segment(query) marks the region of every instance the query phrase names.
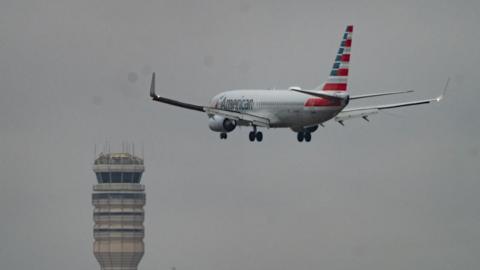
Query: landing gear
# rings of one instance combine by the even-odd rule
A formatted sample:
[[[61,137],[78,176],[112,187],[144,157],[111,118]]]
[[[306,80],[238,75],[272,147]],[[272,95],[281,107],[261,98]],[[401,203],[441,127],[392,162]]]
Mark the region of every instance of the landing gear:
[[[256,140],[259,142],[261,142],[263,140],[263,136],[262,132],[258,131],[257,132],[256,126],[253,126],[254,130],[249,133],[249,140],[252,142]]]
[[[304,140],[304,133],[302,132],[298,132],[297,135],[297,139],[300,143],[301,142]]]
[[[251,142],[255,141],[256,137],[256,135],[254,131],[251,131],[249,134],[249,139]]]
[[[310,142],[311,140],[311,133],[310,132],[306,132],[304,135],[305,140],[306,142]]]
[[[304,139],[306,143],[311,141],[311,133],[309,132],[298,132],[297,135],[297,139],[299,142],[303,142]]]
[[[224,132],[220,133],[220,139],[227,139],[227,133],[222,133]]]
[[[256,139],[259,143],[260,142],[263,140],[263,136],[262,132],[257,132],[256,135]]]

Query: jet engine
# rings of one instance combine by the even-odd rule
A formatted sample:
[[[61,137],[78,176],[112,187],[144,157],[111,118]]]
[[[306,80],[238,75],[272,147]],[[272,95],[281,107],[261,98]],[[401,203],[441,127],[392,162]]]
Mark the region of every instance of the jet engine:
[[[233,131],[236,127],[237,124],[235,120],[229,119],[222,116],[216,115],[215,115],[209,118],[209,127],[212,131],[221,132],[229,132]]]

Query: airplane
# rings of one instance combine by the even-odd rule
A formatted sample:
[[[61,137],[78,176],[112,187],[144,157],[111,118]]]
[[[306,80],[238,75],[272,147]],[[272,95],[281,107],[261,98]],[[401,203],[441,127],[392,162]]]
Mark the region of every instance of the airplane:
[[[232,132],[238,126],[249,126],[253,128],[249,135],[250,142],[263,141],[263,134],[257,128],[289,128],[297,133],[298,142],[310,142],[312,133],[326,122],[332,120],[344,126],[344,121],[355,118],[362,118],[369,122],[369,116],[379,113],[380,111],[402,107],[424,104],[441,101],[444,96],[448,86],[448,79],[445,86],[443,94],[435,98],[390,104],[352,108],[347,107],[352,100],[414,92],[412,90],[356,95],[351,96],[347,90],[347,85],[352,41],[353,25],[348,25],[343,35],[334,63],[327,81],[320,86],[312,90],[308,90],[293,86],[286,90],[264,90],[258,89],[226,91],[213,97],[209,105],[203,106],[182,102],[157,95],[155,89],[155,73],[152,74],[150,93],[152,100],[183,108],[206,113],[208,117],[208,124],[211,131],[220,132],[220,139],[227,139],[227,133]]]

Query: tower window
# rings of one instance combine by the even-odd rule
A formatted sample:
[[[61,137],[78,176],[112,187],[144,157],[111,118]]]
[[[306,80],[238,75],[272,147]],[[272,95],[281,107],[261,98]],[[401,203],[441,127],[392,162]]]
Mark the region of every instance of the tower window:
[[[142,175],[142,173],[133,173],[133,182],[135,183],[139,183]]]
[[[96,176],[99,183],[139,183],[142,175],[142,173],[122,172],[103,172],[99,173],[96,173]]]
[[[114,183],[121,183],[121,179],[122,173],[118,172],[112,172],[111,175],[111,182]]]

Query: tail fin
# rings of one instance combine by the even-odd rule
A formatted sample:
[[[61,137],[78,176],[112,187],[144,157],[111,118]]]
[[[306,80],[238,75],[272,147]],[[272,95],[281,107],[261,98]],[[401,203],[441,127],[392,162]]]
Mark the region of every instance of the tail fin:
[[[350,55],[352,40],[353,29],[353,25],[348,25],[343,36],[342,40],[331,71],[330,75],[327,81],[321,86],[321,90],[328,91],[347,91],[347,81],[349,70]]]

